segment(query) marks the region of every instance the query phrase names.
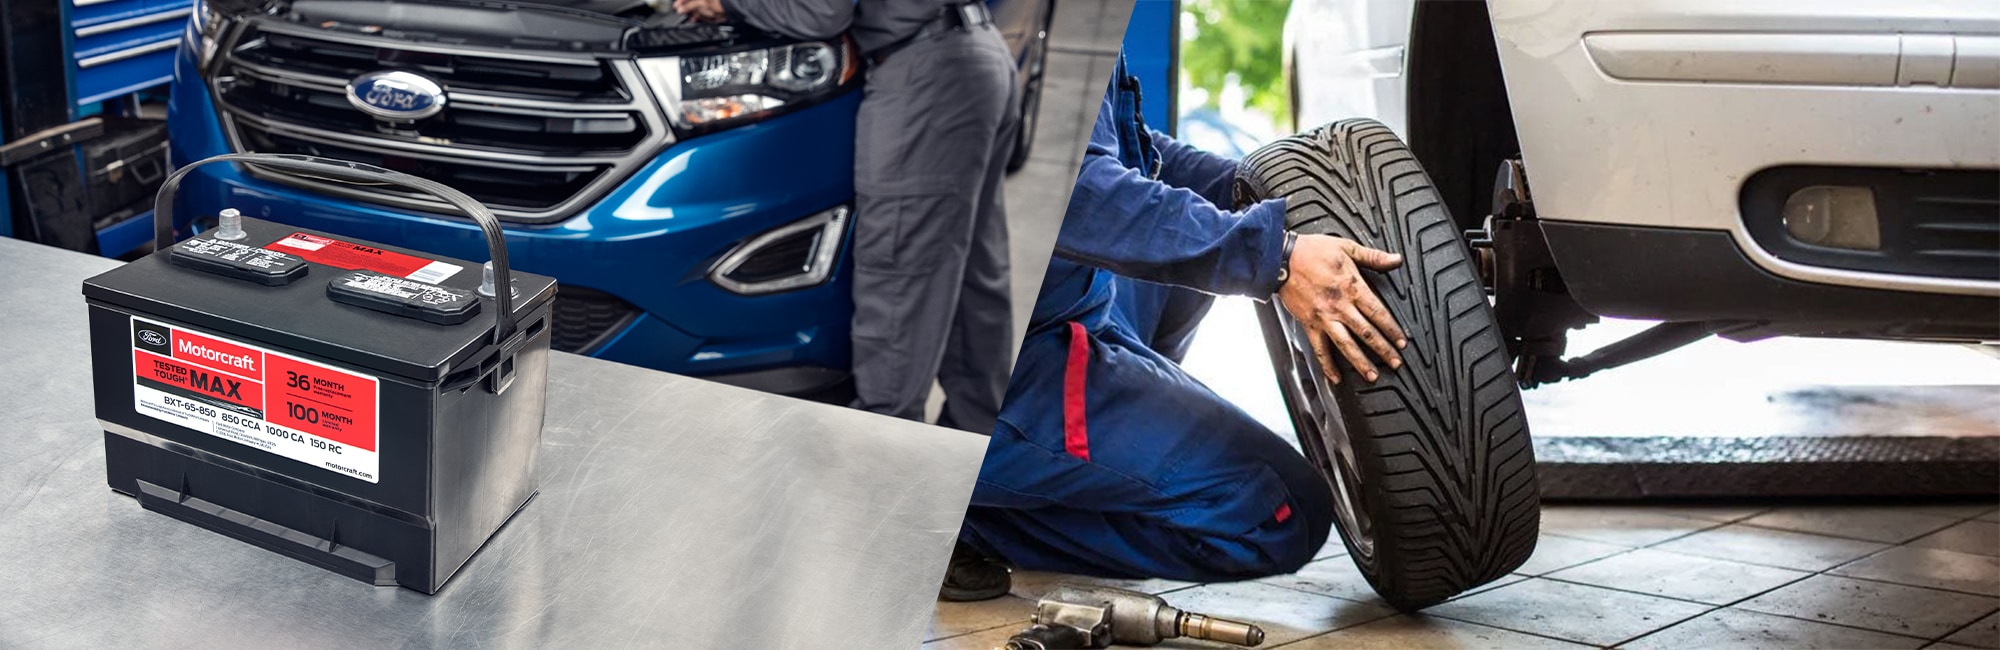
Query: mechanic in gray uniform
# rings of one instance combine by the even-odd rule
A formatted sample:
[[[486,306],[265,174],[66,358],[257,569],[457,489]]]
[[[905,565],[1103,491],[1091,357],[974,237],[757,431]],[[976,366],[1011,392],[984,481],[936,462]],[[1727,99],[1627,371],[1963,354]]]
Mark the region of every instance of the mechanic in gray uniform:
[[[922,419],[933,378],[941,385],[947,398],[938,424],[985,434],[992,432],[1013,359],[1008,246],[1001,182],[1020,121],[1016,64],[983,2],[959,0],[674,0],[674,11],[708,22],[739,20],[761,29],[800,39],[824,40],[849,29],[869,67],[858,117],[855,170],[853,369],[858,409],[909,419]]]

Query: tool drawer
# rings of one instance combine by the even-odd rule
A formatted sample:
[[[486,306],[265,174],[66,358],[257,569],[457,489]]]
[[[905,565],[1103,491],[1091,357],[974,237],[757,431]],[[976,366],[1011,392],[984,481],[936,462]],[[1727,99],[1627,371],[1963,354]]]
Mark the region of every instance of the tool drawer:
[[[85,106],[170,81],[174,53],[192,10],[193,0],[73,0],[69,13],[73,42],[71,49],[76,105]]]

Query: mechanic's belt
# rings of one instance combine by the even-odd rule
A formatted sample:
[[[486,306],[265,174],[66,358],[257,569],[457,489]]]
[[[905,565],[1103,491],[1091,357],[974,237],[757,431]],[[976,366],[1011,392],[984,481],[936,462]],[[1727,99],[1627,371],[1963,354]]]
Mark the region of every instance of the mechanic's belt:
[[[910,36],[875,50],[867,55],[874,65],[880,65],[893,53],[915,43],[931,39],[952,30],[970,31],[975,28],[992,24],[992,16],[982,0],[947,5],[940,8],[937,16],[922,26]]]

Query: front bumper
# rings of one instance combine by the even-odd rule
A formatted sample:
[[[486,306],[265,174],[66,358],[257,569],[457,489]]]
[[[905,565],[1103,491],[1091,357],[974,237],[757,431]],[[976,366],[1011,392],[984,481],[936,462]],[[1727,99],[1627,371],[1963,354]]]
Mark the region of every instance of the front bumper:
[[[1760,271],[1804,283],[1923,293],[2000,297],[2000,281],[1916,273],[1887,273],[1802,263],[1776,256],[1751,237],[1740,202],[1745,181],[1763,170],[1788,166],[1891,169],[2000,170],[2000,6],[1986,3],[1913,3],[1879,0],[1839,3],[1746,3],[1717,0],[1632,0],[1620,2],[1542,2],[1493,0],[1490,5],[1501,63],[1538,214],[1547,219],[1586,224],[1723,232]],[[1564,265],[1565,276],[1597,273]],[[1672,252],[1632,250],[1626,255]]]
[[[709,267],[737,244],[760,233],[852,201],[853,115],[861,95],[852,93],[826,103],[759,123],[671,144],[602,199],[569,218],[549,225],[508,227],[509,254],[515,268],[556,277],[565,285],[590,288],[628,302],[641,312],[584,352],[596,357],[683,374],[769,377],[773,372],[796,368],[815,378],[848,368],[848,332],[852,309],[844,240],[831,279],[817,286],[772,295],[746,296],[726,291],[706,278]],[[188,219],[232,207],[260,218],[472,260],[483,260],[485,247],[477,226],[466,220],[340,199],[251,177],[233,166],[213,165],[194,171],[181,185],[176,211]],[[185,50],[178,58],[168,119],[174,166],[229,151],[213,105]]]

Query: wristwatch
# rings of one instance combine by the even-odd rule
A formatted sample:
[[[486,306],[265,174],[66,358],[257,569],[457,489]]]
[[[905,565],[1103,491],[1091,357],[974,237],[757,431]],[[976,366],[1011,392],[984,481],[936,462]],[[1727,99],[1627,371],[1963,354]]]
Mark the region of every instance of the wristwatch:
[[[1297,236],[1295,232],[1288,231],[1284,232],[1280,261],[1280,268],[1277,275],[1277,286],[1282,287],[1289,277],[1289,266]]]

